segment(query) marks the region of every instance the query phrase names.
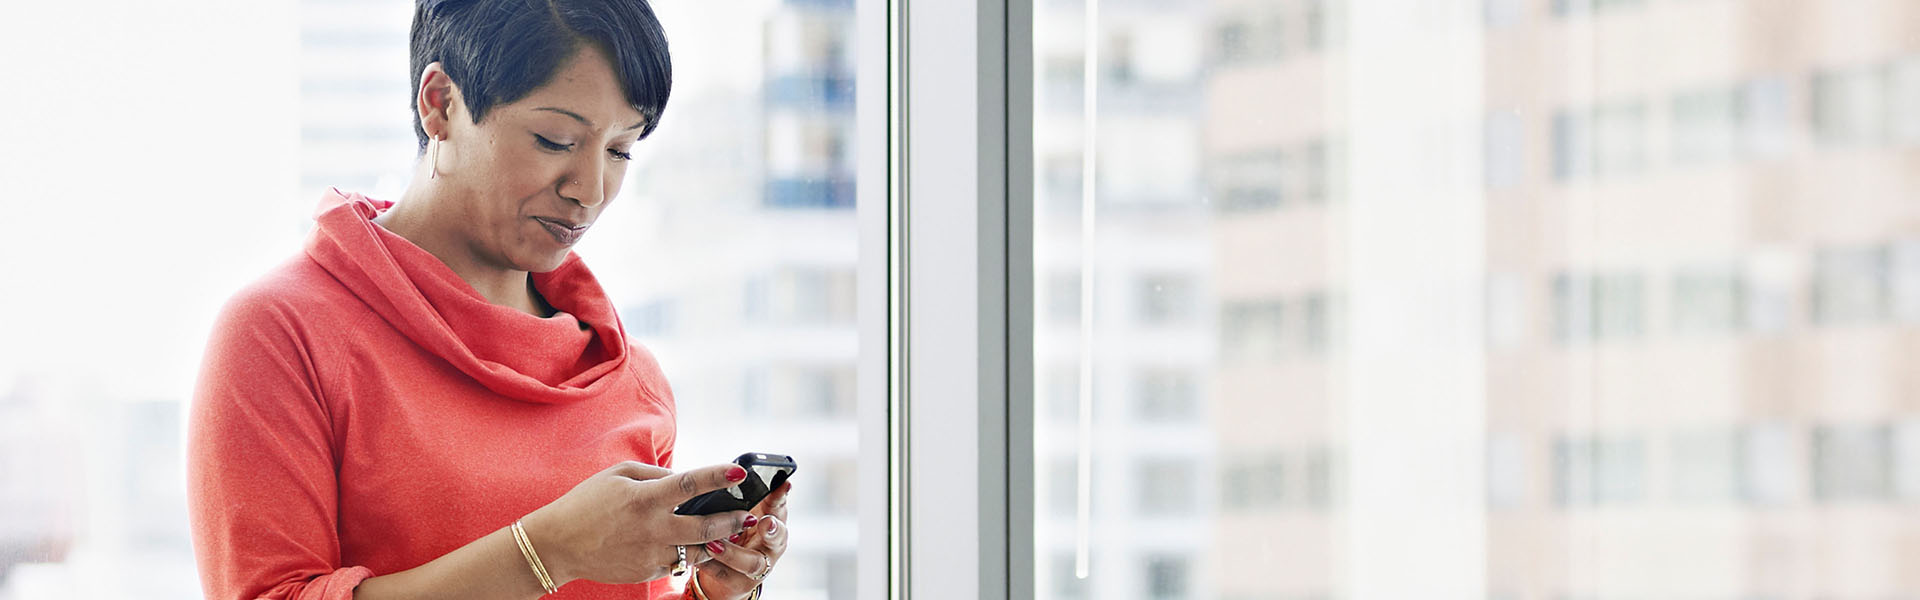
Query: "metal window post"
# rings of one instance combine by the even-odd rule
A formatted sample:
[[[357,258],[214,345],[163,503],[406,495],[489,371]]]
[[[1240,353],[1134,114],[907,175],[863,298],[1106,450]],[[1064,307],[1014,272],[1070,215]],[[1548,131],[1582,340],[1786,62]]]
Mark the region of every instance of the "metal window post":
[[[1025,1],[957,0],[918,3],[893,1],[890,97],[892,257],[894,397],[890,417],[894,439],[894,510],[890,593],[920,598],[1026,598],[1032,594],[1032,499],[1031,4]]]

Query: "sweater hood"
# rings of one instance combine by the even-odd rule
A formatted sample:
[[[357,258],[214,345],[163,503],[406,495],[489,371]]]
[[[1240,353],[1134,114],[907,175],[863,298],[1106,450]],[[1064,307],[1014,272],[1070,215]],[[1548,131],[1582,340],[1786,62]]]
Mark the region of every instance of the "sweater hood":
[[[317,226],[306,247],[307,254],[397,331],[496,393],[516,401],[543,404],[565,404],[598,396],[627,376],[628,346],[617,314],[600,285],[576,253],[571,252],[554,271],[530,274],[535,288],[559,312],[549,319],[490,303],[434,255],[371,221],[394,203],[334,190],[324,194],[316,215]]]

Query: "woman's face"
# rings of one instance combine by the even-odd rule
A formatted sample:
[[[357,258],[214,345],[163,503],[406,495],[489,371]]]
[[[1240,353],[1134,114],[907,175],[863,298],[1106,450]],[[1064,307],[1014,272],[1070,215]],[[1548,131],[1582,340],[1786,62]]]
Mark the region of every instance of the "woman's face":
[[[629,152],[641,133],[645,117],[628,103],[603,52],[588,44],[562,65],[550,82],[516,102],[494,106],[478,125],[462,110],[445,121],[449,130],[438,155],[439,183],[449,187],[456,238],[462,236],[476,260],[504,269],[543,273],[558,268],[570,249],[591,226],[620,189],[630,158]]]

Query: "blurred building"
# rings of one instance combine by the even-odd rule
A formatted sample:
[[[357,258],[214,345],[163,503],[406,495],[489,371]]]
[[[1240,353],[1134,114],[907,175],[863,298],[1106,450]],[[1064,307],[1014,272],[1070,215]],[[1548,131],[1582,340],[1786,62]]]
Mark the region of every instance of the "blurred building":
[[[201,594],[188,531],[184,465],[185,397],[151,397],[125,391],[166,387],[160,380],[107,385],[96,377],[48,377],[0,389],[0,598],[198,598]],[[299,118],[265,127],[300,127],[301,155],[281,158],[300,165],[299,202],[310,207],[328,186],[395,198],[404,187],[413,139],[405,114],[408,95],[406,43],[411,3],[382,0],[299,0],[300,104],[284,108]],[[307,211],[295,210],[288,221],[257,224],[295,238],[311,226]],[[261,203],[280,203],[287,198],[263,196]]]
[[[736,42],[759,45],[760,76],[744,86],[724,84],[680,88],[651,144],[656,150],[638,163],[624,211],[637,211],[637,229],[621,250],[635,267],[619,273],[600,272],[603,279],[626,278],[634,291],[621,311],[629,332],[658,355],[673,382],[681,416],[676,464],[684,466],[727,460],[746,451],[779,452],[797,457],[792,518],[805,540],[783,558],[779,576],[768,580],[768,595],[804,598],[854,598],[858,435],[855,414],[858,341],[854,279],[860,250],[855,213],[854,8],[852,0],[785,0],[763,12],[742,10],[746,20],[760,19],[755,38]]]
[[[1488,0],[1484,6],[1485,83],[1485,113],[1488,591],[1493,598],[1884,598],[1920,587],[1920,268],[1920,6],[1909,2],[1578,0]],[[1343,217],[1339,182],[1351,176],[1339,166],[1344,65],[1338,4],[1314,0],[1215,0],[1210,8],[1204,149],[1211,206],[1220,357],[1212,387],[1221,460],[1217,535],[1274,542],[1210,554],[1206,571],[1223,598],[1312,598],[1342,596],[1337,425],[1341,408],[1338,359]]]
[[[200,593],[188,533],[184,476],[183,401],[122,398],[89,383],[40,380],[17,385],[0,393],[0,598],[11,600],[70,597],[113,597],[194,598]]]
[[[1215,418],[1209,422],[1222,461],[1210,478],[1220,494],[1212,527],[1218,539],[1240,541],[1207,555],[1202,576],[1219,583],[1217,598],[1325,598],[1342,596],[1340,493],[1341,404],[1339,355],[1344,217],[1342,23],[1336,18],[1339,5],[1321,0],[1218,0],[1211,3],[1202,42],[1208,67],[1203,81],[1205,192],[1209,209],[1217,352],[1211,380]]]
[[[299,181],[296,202],[317,205],[322,193],[330,188],[396,201],[409,182],[418,147],[410,116],[413,98],[408,48],[413,3],[388,0],[300,0],[299,5],[300,40]],[[310,218],[291,226],[309,227]]]
[[[1035,2],[1035,182],[1036,584],[1042,598],[1175,598],[1215,596],[1215,581],[1203,576],[1215,497],[1210,475],[1216,468],[1207,378],[1214,351],[1212,251],[1207,245],[1208,211],[1202,195],[1201,142],[1204,6],[1193,2],[1102,3],[1095,40],[1086,39],[1083,2]],[[1083,360],[1091,360],[1092,430],[1089,513],[1079,511],[1079,430]],[[1094,179],[1084,178],[1086,64],[1089,46],[1097,56]],[[1078,531],[1087,528],[1087,578],[1080,578]],[[1096,198],[1093,222],[1083,222],[1083,195],[1089,184]],[[1083,314],[1083,277],[1091,277],[1092,313]],[[1090,352],[1080,344],[1087,323],[1094,329]],[[1092,260],[1081,250],[1092,234]]]
[[[76,521],[80,521],[81,477],[77,470],[79,444],[69,435],[73,428],[69,417],[54,407],[50,395],[34,386],[14,384],[0,391],[0,597],[4,597],[8,577],[17,565],[32,563],[57,563],[66,560],[75,542]]]

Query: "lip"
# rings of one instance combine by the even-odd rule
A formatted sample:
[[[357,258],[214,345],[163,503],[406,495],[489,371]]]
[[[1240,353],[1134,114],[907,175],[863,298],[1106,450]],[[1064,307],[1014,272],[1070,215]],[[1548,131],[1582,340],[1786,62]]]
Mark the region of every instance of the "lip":
[[[562,246],[571,246],[577,242],[589,227],[589,225],[574,225],[563,220],[541,217],[531,217],[538,223]]]

